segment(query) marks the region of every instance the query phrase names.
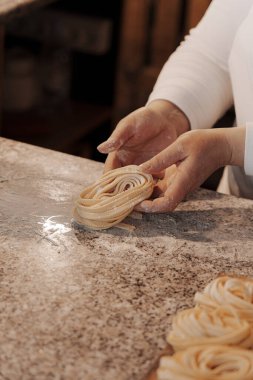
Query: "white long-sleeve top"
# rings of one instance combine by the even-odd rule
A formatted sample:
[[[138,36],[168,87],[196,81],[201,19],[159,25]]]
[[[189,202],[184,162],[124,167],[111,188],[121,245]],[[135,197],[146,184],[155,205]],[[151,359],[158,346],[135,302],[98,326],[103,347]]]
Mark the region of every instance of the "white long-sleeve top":
[[[209,128],[234,104],[236,113],[236,125],[241,126],[246,126],[246,137],[245,146],[244,169],[234,167],[231,171],[230,176],[231,182],[236,179],[239,190],[235,194],[253,198],[253,0],[213,0],[207,11],[197,27],[191,30],[189,34],[164,65],[149,99],[149,102],[158,99],[166,99],[178,106],[188,117],[192,129]]]

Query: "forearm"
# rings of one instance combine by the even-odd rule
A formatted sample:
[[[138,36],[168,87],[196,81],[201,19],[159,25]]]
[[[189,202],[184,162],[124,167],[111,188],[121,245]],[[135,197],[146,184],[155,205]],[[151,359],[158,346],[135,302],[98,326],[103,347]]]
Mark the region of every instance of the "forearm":
[[[238,28],[252,5],[251,1],[247,0],[242,2],[239,0],[213,0],[205,16],[198,25],[169,59],[165,65],[161,73],[150,97],[150,101],[160,98],[169,100],[177,105],[186,114],[190,121],[191,129],[210,128],[224,113],[232,104],[232,93],[230,79],[228,71],[228,60],[234,38]]]
[[[153,91],[150,96],[149,101],[153,101],[157,98],[162,98],[172,102],[178,106],[187,116],[190,121],[191,129],[198,129],[211,128],[215,123],[233,104],[230,79],[228,73],[207,57],[201,52],[191,48],[191,44],[187,43],[185,46],[181,46],[173,55],[165,65],[159,76]]]

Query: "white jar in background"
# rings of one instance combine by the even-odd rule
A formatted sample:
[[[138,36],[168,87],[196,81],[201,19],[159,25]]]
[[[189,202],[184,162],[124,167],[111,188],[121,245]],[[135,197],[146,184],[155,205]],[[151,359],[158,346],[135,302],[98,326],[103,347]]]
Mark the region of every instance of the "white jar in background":
[[[5,60],[4,81],[4,102],[3,107],[5,110],[18,112],[27,111],[33,108],[38,104],[40,97],[40,88],[37,70],[37,63],[36,56],[24,49],[20,48],[13,48],[7,52]]]

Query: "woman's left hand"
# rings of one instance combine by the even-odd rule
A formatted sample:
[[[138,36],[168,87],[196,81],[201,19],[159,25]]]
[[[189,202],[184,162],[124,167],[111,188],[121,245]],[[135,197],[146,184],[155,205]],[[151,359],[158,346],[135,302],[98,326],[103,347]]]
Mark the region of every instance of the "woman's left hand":
[[[228,128],[208,130],[196,130],[187,132],[178,137],[176,141],[168,147],[148,161],[141,165],[142,169],[146,172],[160,177],[155,187],[152,199],[144,201],[135,208],[140,211],[153,213],[166,212],[174,210],[187,194],[202,184],[215,170],[226,165],[234,165],[243,166],[245,133],[245,128]]]

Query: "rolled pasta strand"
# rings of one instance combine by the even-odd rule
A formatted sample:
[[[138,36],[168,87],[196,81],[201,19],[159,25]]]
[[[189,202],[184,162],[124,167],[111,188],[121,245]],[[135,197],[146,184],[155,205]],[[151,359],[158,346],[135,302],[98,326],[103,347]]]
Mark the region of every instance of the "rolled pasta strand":
[[[167,340],[172,346],[175,351],[182,350],[195,345],[201,345],[222,344],[235,346],[239,346],[243,348],[253,348],[253,326],[247,321],[239,318],[239,317],[230,306],[223,306],[212,310],[205,309],[197,307],[179,312],[173,319],[172,325],[172,329],[168,336]]]
[[[97,230],[106,229],[119,224],[123,220],[133,211],[134,207],[142,201],[149,198],[153,191],[154,184],[153,177],[149,174],[144,173],[138,165],[130,165],[125,167],[120,168],[109,171],[103,175],[92,185],[84,189],[77,200],[74,211],[74,218],[81,224],[91,229]]]
[[[161,358],[159,368],[157,371],[158,380],[253,380],[253,352],[249,350],[223,345],[210,345],[208,346],[194,346],[185,350],[177,352],[172,356],[165,356]]]
[[[195,303],[201,307],[212,309],[221,305],[230,305],[234,310],[242,319],[246,319],[248,322],[253,323],[253,280],[248,278],[238,277],[223,276],[214,280],[208,284],[205,288],[203,292],[196,292],[194,299]]]

